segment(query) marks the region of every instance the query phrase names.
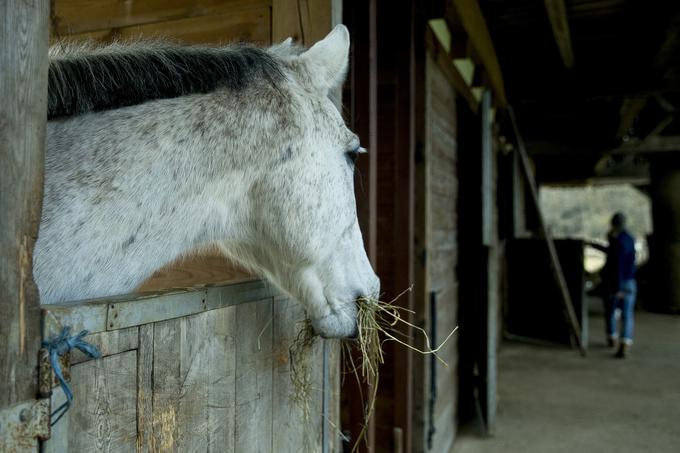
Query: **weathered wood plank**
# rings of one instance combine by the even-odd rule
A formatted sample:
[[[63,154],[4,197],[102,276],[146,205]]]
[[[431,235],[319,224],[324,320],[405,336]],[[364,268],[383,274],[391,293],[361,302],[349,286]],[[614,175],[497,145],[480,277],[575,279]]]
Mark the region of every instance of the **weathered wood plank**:
[[[478,102],[473,95],[469,86],[459,71],[455,66],[451,57],[445,46],[438,38],[431,26],[427,26],[425,39],[427,47],[430,52],[433,59],[440,67],[449,81],[463,97],[469,105],[472,111],[476,112],[478,108]]]
[[[86,340],[93,345],[97,346],[103,357],[133,350],[138,348],[139,334],[137,326],[130,328],[92,334],[87,336]],[[73,365],[93,359],[80,351],[75,349],[70,352],[70,364]]]
[[[59,304],[45,305],[42,306],[43,327],[43,338],[49,338],[59,334],[63,326],[70,326],[73,332],[78,332],[81,330],[87,330],[91,333],[95,333],[105,331],[106,327],[108,304],[112,302],[126,301],[139,299],[141,296],[129,295],[123,295],[99,300],[92,300],[76,301]],[[153,297],[153,296],[146,295],[142,298]]]
[[[342,347],[341,341],[337,340],[324,340],[328,343],[329,351],[329,357],[328,361],[329,365],[329,386],[326,391],[330,393],[329,398],[329,408],[328,412],[329,416],[328,423],[329,427],[328,450],[331,453],[338,453],[343,452],[343,447],[341,415],[341,388],[343,375],[341,371]]]
[[[236,385],[235,376],[235,308],[224,308],[187,317],[155,323],[154,330],[153,434],[155,451],[217,451],[221,452],[240,451],[234,449],[234,401]],[[246,309],[253,310],[255,304],[248,304]]]
[[[251,302],[277,296],[281,296],[282,292],[266,280],[255,280],[246,282],[219,287],[208,288],[207,302],[207,308],[211,309],[239,304],[247,302]]]
[[[281,41],[291,36],[294,41],[310,46],[321,39],[325,37],[335,23],[339,23],[339,18],[336,17],[339,0],[272,0],[272,37],[275,42]]]
[[[33,399],[37,391],[35,372],[40,341],[40,317],[38,293],[32,277],[32,254],[40,217],[43,176],[43,146],[45,137],[47,77],[47,31],[49,3],[43,1],[9,0],[0,3],[0,97],[2,104],[0,111],[0,221],[0,340],[0,408]],[[26,448],[34,448],[37,443],[36,439],[26,439]],[[0,450],[5,441],[0,438]]]
[[[137,366],[137,351],[129,351],[101,359],[78,364],[71,367],[71,386],[74,393],[74,403],[66,414],[53,429],[51,439],[44,443],[44,451],[58,453],[67,451],[72,453],[87,452],[116,452],[127,453],[135,450],[137,442],[136,406]],[[54,391],[52,407],[54,408],[63,401],[63,393],[58,389]]]
[[[141,36],[149,38],[172,38],[188,44],[199,44],[204,43],[218,44],[236,41],[244,41],[265,44],[271,43],[270,8],[256,8],[227,13],[187,18],[155,23],[81,33],[69,35],[70,38],[77,40],[94,39],[106,42],[113,40],[137,39]]]
[[[551,26],[554,38],[560,53],[563,63],[566,68],[572,68],[574,64],[574,56],[565,2],[564,0],[543,0]]]
[[[112,330],[185,316],[207,310],[207,294],[205,290],[197,290],[171,295],[167,295],[163,297],[116,303],[109,303],[107,311],[107,329]]]
[[[301,329],[305,318],[304,310],[296,302],[283,298],[276,298],[273,307],[273,381],[272,385],[273,401],[273,436],[272,451],[321,451],[321,413],[323,393],[321,376],[322,348],[322,340],[316,339],[314,345],[304,352],[307,363],[296,363],[299,375],[308,372],[312,383],[306,402],[300,400],[298,390],[291,381],[291,367],[289,350]],[[305,402],[308,406],[309,416],[305,417]]]
[[[153,394],[153,450],[172,452],[180,451],[179,447],[181,431],[181,424],[178,420],[179,400],[182,395],[182,379],[180,366],[181,330],[182,319],[174,319],[156,323],[154,327]]]
[[[453,4],[459,16],[461,24],[484,67],[489,77],[491,86],[494,90],[495,100],[498,106],[503,107],[507,105],[507,101],[502,73],[495,50],[486,22],[479,5],[478,0],[453,0]]]
[[[234,451],[267,452],[271,451],[273,434],[272,417],[273,406],[272,397],[272,315],[272,299],[250,304],[243,304],[235,307],[236,324],[234,330],[235,335],[238,339],[235,352],[236,358],[236,397],[234,445]]]
[[[236,310],[233,306],[212,312],[212,333],[218,340],[219,347],[213,349],[210,360],[214,363],[209,367],[207,379],[208,384],[208,432],[207,453],[238,452],[234,445],[234,438],[236,407],[235,401],[236,381]]]
[[[458,189],[457,168],[457,125],[455,88],[447,77],[445,71],[432,55],[428,55],[426,62],[426,95],[427,99],[426,120],[426,173],[424,182],[426,218],[425,226],[426,232],[425,244],[427,252],[426,268],[427,302],[421,310],[425,313],[425,325],[435,348],[455,328],[457,321],[458,301],[455,269],[458,261],[457,224],[456,218]],[[449,366],[445,366],[429,357],[423,361],[424,373],[424,388],[421,394],[423,434],[419,445],[414,444],[414,448],[421,450],[430,445],[430,451],[448,451],[455,437],[455,423],[452,413],[443,418],[442,413],[448,408],[455,408],[457,401],[457,348],[454,336],[438,354]],[[436,400],[431,400],[432,390],[436,391]]]
[[[137,452],[153,452],[153,373],[154,359],[153,355],[154,347],[154,324],[147,324],[139,327],[138,338],[137,367]]]
[[[191,17],[233,12],[244,9],[262,8],[271,7],[271,0],[130,0],[123,2],[119,0],[55,0],[53,3],[52,26],[54,34],[63,35],[152,23]]]
[[[189,315],[233,305],[260,300],[281,294],[279,290],[267,281],[253,280],[222,286],[180,291],[176,290],[155,294],[125,295],[86,301],[78,301],[42,306],[44,327],[43,334],[46,338],[58,334],[63,326],[71,326],[73,333],[85,329],[93,333],[145,324]]]

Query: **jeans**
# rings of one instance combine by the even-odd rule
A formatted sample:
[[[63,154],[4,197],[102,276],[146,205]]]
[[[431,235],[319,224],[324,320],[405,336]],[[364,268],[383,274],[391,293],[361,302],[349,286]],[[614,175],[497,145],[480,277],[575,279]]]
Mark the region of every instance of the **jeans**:
[[[634,325],[634,308],[636,299],[637,289],[636,281],[633,279],[622,282],[622,289],[625,296],[621,299],[617,298],[615,294],[610,294],[607,299],[605,316],[607,333],[609,338],[613,339],[620,338],[623,343],[628,345],[632,344]],[[622,331],[620,337],[618,332],[618,325],[616,317],[616,309],[621,310]]]

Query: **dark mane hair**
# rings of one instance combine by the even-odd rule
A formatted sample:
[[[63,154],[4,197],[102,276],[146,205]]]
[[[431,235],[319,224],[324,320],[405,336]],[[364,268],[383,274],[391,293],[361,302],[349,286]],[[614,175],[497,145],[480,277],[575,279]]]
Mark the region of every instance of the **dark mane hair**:
[[[257,79],[265,79],[273,84],[284,76],[281,67],[274,56],[263,49],[241,44],[218,48],[179,45],[160,41],[117,43],[97,48],[91,44],[57,44],[50,49],[50,59],[48,79],[48,119],[81,114],[87,112],[113,109],[142,103],[150,100],[176,97],[196,93],[206,93],[224,86],[232,90],[241,90]]]

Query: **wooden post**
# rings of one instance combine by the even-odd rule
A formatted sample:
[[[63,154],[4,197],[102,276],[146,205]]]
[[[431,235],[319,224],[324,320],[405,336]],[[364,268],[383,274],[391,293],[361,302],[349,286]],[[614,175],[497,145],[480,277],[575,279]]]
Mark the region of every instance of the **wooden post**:
[[[345,87],[344,103],[350,114],[350,127],[359,136],[362,143],[368,150],[368,155],[360,158],[357,162],[357,169],[355,175],[355,190],[357,206],[357,213],[367,253],[375,271],[379,273],[377,265],[377,182],[378,157],[377,126],[377,91],[376,0],[347,0],[344,5],[343,20],[350,30],[351,37],[350,68]],[[365,423],[365,440],[359,447],[359,452],[375,450],[375,417],[365,420],[365,404],[357,395],[372,395],[373,389],[370,385],[358,383],[351,374],[345,378],[342,386],[343,406],[343,430],[349,431],[352,444],[358,439]],[[360,363],[361,359],[360,353],[356,352],[354,359],[355,363]]]
[[[656,311],[671,313],[680,313],[680,159],[677,154],[653,155],[652,166],[652,182],[651,186],[652,210],[655,229],[652,237],[650,259],[653,271],[652,290],[649,302],[645,301],[650,308]]]
[[[485,303],[484,310],[486,336],[484,340],[485,348],[483,371],[482,375],[485,379],[480,390],[482,392],[481,399],[483,405],[482,409],[485,420],[486,433],[490,435],[495,432],[497,386],[496,359],[498,319],[498,271],[498,249],[496,183],[496,157],[493,144],[493,137],[492,96],[490,90],[485,90],[481,100],[482,164],[482,245],[486,252],[485,261],[485,285],[486,293],[483,299]]]
[[[37,236],[41,209],[43,178],[43,153],[46,117],[48,20],[49,2],[37,0],[5,0],[0,5],[0,98],[2,102],[0,109],[0,374],[0,409],[34,399],[37,393],[36,371],[38,350],[40,346],[40,318],[38,293],[32,277],[32,251]],[[0,438],[0,450],[4,442]],[[32,444],[37,447],[35,439]]]
[[[377,174],[378,190],[378,270],[381,281],[381,290],[388,300],[411,286],[414,280],[413,268],[415,152],[414,56],[416,35],[414,31],[414,1],[393,2],[379,1],[377,19],[378,41],[378,159],[380,163]],[[388,361],[381,369],[380,385],[376,410],[376,446],[386,446],[392,443],[394,428],[401,428],[403,435],[402,446],[411,446],[413,393],[412,352],[392,342],[387,342],[384,347]],[[409,310],[413,309],[413,293],[406,293],[394,303]],[[407,338],[411,337],[411,329],[402,324],[399,329]],[[410,314],[407,320],[412,321]]]
[[[544,2],[555,40],[565,67],[569,69],[573,67],[574,63],[574,56],[572,46],[565,1],[563,0],[544,0]]]
[[[532,199],[537,210],[540,230],[544,236],[550,257],[550,263],[556,283],[562,296],[562,302],[565,315],[565,319],[570,328],[572,346],[577,346],[584,357],[586,353],[585,347],[581,340],[581,329],[572,301],[557,253],[551,236],[547,228],[540,206],[537,185],[530,167],[529,158],[521,135],[520,135],[513,109],[510,107],[508,110],[517,142],[520,159],[528,185]]]

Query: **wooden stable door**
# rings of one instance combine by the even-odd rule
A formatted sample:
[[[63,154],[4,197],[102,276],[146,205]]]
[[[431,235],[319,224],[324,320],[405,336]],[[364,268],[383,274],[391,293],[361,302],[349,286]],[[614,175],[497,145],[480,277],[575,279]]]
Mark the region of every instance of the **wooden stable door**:
[[[330,390],[340,383],[336,368],[323,365],[338,358],[339,344],[318,338],[304,352],[303,357],[291,358],[290,349],[303,325],[304,313],[299,304],[285,298],[265,282],[251,281],[243,283],[194,291],[49,306],[44,309],[44,335],[49,338],[67,325],[76,331],[86,328],[92,332],[87,339],[100,348],[103,358],[94,360],[78,352],[71,353],[68,371],[74,395],[74,405],[52,429],[51,438],[44,443],[43,451],[47,453],[108,451],[113,452],[290,452],[315,451],[340,452],[338,437],[331,427],[339,425],[336,394]],[[64,400],[63,392],[55,385],[52,394],[52,407],[58,407]],[[292,370],[308,381],[305,388],[297,386],[291,376]]]

